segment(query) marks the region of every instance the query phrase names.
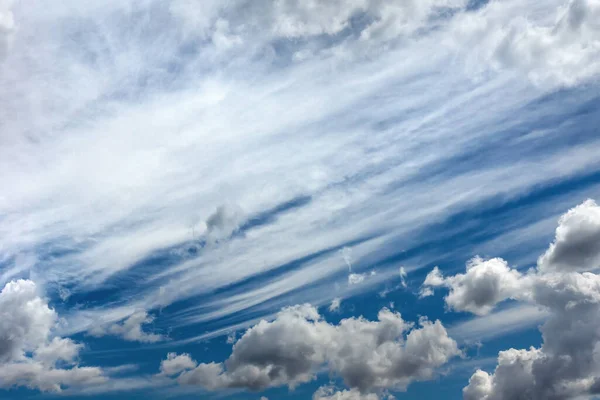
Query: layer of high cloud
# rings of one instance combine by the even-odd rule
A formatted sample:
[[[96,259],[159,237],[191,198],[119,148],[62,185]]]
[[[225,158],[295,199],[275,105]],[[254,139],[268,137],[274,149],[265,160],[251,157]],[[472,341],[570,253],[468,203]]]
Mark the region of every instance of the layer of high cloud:
[[[548,316],[541,328],[543,343],[540,348],[512,349],[500,352],[496,369],[492,374],[479,370],[474,373],[464,391],[464,399],[469,400],[506,400],[520,398],[536,400],[547,399],[568,399],[597,393],[600,380],[600,360],[596,354],[600,344],[600,322],[597,317],[600,312],[600,276],[592,272],[599,268],[600,242],[598,238],[600,208],[593,200],[589,200],[570,210],[560,218],[555,240],[539,261],[537,268],[523,273],[509,267],[505,261],[500,259],[487,260],[475,259],[468,264],[466,273],[444,278],[437,268],[429,274],[424,283],[424,288],[448,287],[450,292],[445,298],[446,305],[453,310],[486,314],[498,303],[508,299],[531,303],[548,311]]]
[[[324,321],[315,308],[307,305],[285,308],[273,322],[262,321],[250,329],[235,343],[231,356],[223,363],[207,363],[197,364],[186,354],[179,355],[171,354],[161,363],[161,374],[176,376],[178,382],[185,385],[198,385],[209,390],[229,388],[245,388],[255,390],[285,385],[293,388],[299,384],[311,381],[319,369],[324,366],[332,373],[340,376],[347,386],[364,393],[372,390],[391,389],[404,390],[411,382],[433,379],[436,370],[454,357],[461,355],[456,342],[449,337],[441,322],[421,319],[418,328],[403,320],[399,314],[384,308],[379,312],[377,321],[369,321],[362,318],[347,318],[334,325]],[[355,394],[339,394],[344,399]]]

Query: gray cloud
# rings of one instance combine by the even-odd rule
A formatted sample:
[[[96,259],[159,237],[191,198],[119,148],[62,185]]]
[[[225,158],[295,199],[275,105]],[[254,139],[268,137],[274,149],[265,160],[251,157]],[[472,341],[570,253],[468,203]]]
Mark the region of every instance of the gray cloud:
[[[431,379],[435,374],[435,369],[445,364],[450,359],[461,354],[454,340],[448,337],[446,330],[440,322],[421,319],[418,328],[404,321],[399,314],[383,309],[379,312],[377,321],[369,321],[362,318],[343,319],[338,325],[332,325],[321,319],[316,309],[308,305],[284,309],[273,322],[262,321],[247,331],[234,346],[231,356],[223,363],[199,364],[196,368],[184,372],[177,378],[181,384],[198,385],[210,390],[229,388],[246,388],[254,390],[283,385],[294,386],[312,380],[319,367],[324,366],[341,377],[348,386],[364,393],[373,390],[388,388],[404,389],[413,381]]]
[[[587,200],[582,204],[570,210],[560,218],[554,241],[549,248],[538,260],[539,270],[550,271],[591,271],[600,268],[600,207],[592,200]]]
[[[439,287],[447,287],[451,291],[445,298],[446,304],[452,309],[459,311],[466,311],[481,315],[488,314],[497,303],[507,299],[516,297],[522,294],[520,290],[523,283],[522,276],[518,271],[511,269],[505,261],[499,258],[486,260],[476,257],[467,263],[466,273],[444,278],[437,266],[428,274],[421,290],[421,298],[433,293],[432,288]]]
[[[355,389],[338,391],[334,387],[330,386],[322,386],[312,395],[312,400],[379,400],[379,396],[374,393],[370,393],[364,394],[359,391]]]

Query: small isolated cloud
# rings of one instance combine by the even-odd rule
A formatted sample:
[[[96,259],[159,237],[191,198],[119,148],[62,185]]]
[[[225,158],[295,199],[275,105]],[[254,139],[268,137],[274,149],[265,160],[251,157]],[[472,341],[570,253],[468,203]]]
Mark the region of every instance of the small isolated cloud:
[[[450,308],[460,311],[468,311],[480,315],[486,315],[499,302],[518,295],[522,284],[522,275],[517,271],[510,268],[504,260],[497,258],[486,260],[476,257],[468,262],[466,273],[444,278],[436,266],[427,276],[421,292],[421,298],[433,293],[431,288],[443,286],[449,288],[450,292],[445,298],[446,303]]]
[[[340,309],[341,303],[341,299],[339,298],[334,298],[331,303],[328,309],[330,312],[338,312]]]
[[[235,330],[227,335],[226,342],[228,344],[234,344],[236,341],[237,337]]]
[[[185,371],[178,376],[177,381],[184,385],[197,385],[211,391],[228,388],[244,388],[255,390],[286,385],[292,388],[299,384],[311,381],[319,369],[324,367],[339,375],[350,388],[362,392],[379,389],[392,388],[403,390],[412,382],[433,379],[437,368],[448,362],[452,358],[461,354],[455,341],[449,337],[441,322],[421,319],[418,327],[403,320],[399,314],[384,308],[379,312],[377,321],[368,321],[363,318],[351,318],[342,320],[338,325],[332,325],[322,319],[315,308],[307,304],[284,309],[273,322],[261,321],[247,331],[235,345],[229,358],[224,363],[202,363],[193,369]]]
[[[154,321],[154,317],[148,315],[146,311],[142,310],[139,310],[120,322],[104,325],[99,325],[94,327],[88,331],[89,334],[96,337],[100,337],[109,335],[116,336],[128,341],[134,341],[146,343],[152,343],[164,340],[164,336],[157,334],[145,332],[141,326],[152,323]]]
[[[366,276],[366,274],[359,274],[353,273],[349,275],[348,276],[348,283],[349,285],[353,285],[361,283],[365,280]]]
[[[209,239],[217,240],[224,239],[230,236],[240,228],[240,224],[243,222],[244,216],[243,210],[238,206],[231,204],[225,204],[227,205],[222,205],[217,208],[214,213],[209,216],[206,221],[206,234]]]
[[[406,288],[407,286],[406,280],[407,274],[407,273],[404,267],[400,267],[399,270],[399,274],[401,279],[401,283],[402,287]]]
[[[348,284],[350,285],[354,285],[362,283],[366,279],[370,276],[372,276],[376,275],[376,271],[372,271],[368,273],[356,274],[358,273],[352,273],[348,275]]]

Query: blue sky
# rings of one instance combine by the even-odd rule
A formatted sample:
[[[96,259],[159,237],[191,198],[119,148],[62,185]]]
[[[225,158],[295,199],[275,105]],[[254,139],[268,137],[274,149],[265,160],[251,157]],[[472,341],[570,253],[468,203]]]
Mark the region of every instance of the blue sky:
[[[513,400],[518,392],[530,400],[593,398],[600,381],[600,358],[583,357],[600,349],[600,327],[588,317],[600,309],[600,209],[593,200],[600,198],[600,2],[596,0],[546,1],[380,0],[232,0],[150,0],[66,1],[50,4],[0,0],[0,288],[0,399],[56,398],[91,399],[281,399],[345,400],[438,399]]]

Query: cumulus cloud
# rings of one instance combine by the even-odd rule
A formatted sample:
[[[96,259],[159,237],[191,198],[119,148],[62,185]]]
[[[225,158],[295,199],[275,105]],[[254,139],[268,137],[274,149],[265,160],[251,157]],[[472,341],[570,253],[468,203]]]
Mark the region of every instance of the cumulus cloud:
[[[593,200],[589,199],[582,204],[570,210],[561,217],[557,228],[554,241],[538,261],[539,269],[543,271],[592,271],[600,267],[600,208]]]
[[[527,15],[518,15],[524,11],[514,2],[492,2],[478,12],[461,14],[453,23],[454,29],[448,37],[477,64],[488,63],[499,69],[505,68],[517,70],[526,75],[536,84],[549,87],[562,86],[572,86],[595,77],[600,71],[600,0],[569,0],[565,5],[555,10],[554,19],[534,20]]]
[[[63,387],[102,383],[106,380],[101,369],[94,367],[79,367],[76,362],[80,350],[83,346],[69,339],[56,336],[52,333],[58,321],[57,315],[40,295],[34,282],[29,280],[17,280],[7,283],[0,293],[0,387],[5,388],[16,386],[23,386],[44,391],[61,391]]]
[[[405,288],[407,287],[406,279],[407,275],[407,273],[404,267],[400,267],[399,270],[399,272],[401,280],[401,286]]]
[[[165,375],[170,376],[176,375],[184,371],[194,369],[197,365],[197,363],[191,359],[190,355],[185,353],[178,355],[175,353],[167,353],[167,359],[161,361],[160,368],[160,373]]]
[[[152,343],[164,340],[164,336],[157,334],[145,332],[141,326],[152,323],[154,321],[154,317],[150,316],[145,310],[138,310],[122,321],[106,325],[99,325],[95,326],[88,331],[89,334],[96,337],[100,337],[108,335],[118,336],[127,341],[134,341],[146,343]]]
[[[359,284],[363,282],[370,276],[376,276],[376,271],[372,271],[368,273],[360,273],[362,274],[356,273],[352,273],[348,275],[348,284],[351,285],[355,285]]]
[[[312,399],[315,400],[379,400],[379,396],[377,394],[373,393],[362,394],[361,392],[355,389],[337,391],[334,387],[330,386],[322,386],[313,394]]]
[[[527,399],[565,399],[576,398],[594,392],[594,385],[600,378],[600,358],[597,353],[600,348],[600,323],[597,316],[600,311],[600,276],[590,273],[567,272],[562,274],[555,273],[539,276],[532,288],[533,302],[548,309],[550,314],[548,319],[540,328],[544,342],[540,348],[520,349],[510,349],[499,353],[497,369],[491,374],[481,371],[477,371],[464,391],[466,399],[495,400],[506,400],[525,395]]]
[[[505,261],[499,258],[485,260],[477,257],[467,262],[466,273],[444,278],[439,269],[435,267],[426,277],[421,292],[421,297],[432,294],[432,288],[445,286],[450,289],[449,293],[445,298],[446,304],[451,308],[458,311],[466,311],[481,315],[489,313],[497,303],[521,294],[522,276],[518,271],[511,269]]]
[[[262,321],[247,331],[234,346],[231,356],[223,363],[202,363],[193,369],[182,372],[177,379],[183,385],[199,385],[209,390],[228,388],[246,388],[254,390],[286,385],[292,388],[299,384],[311,381],[319,368],[325,366],[333,373],[339,375],[349,387],[364,393],[370,390],[387,388],[404,389],[412,382],[431,379],[435,374],[435,370],[452,358],[461,354],[455,341],[449,337],[441,322],[421,319],[417,327],[403,320],[399,314],[383,308],[379,313],[377,321],[369,321],[362,318],[343,319],[338,325],[332,325],[323,320],[315,308],[307,305],[283,309],[273,322]],[[171,354],[167,360],[176,358]]]
[[[444,300],[450,308],[484,314],[499,302],[509,298],[530,303],[547,311],[548,317],[540,329],[544,341],[540,348],[510,349],[499,353],[497,366],[492,374],[481,370],[474,373],[463,392],[465,400],[558,399],[573,399],[595,393],[600,381],[600,322],[597,317],[600,313],[600,275],[578,271],[595,268],[595,258],[600,250],[600,242],[595,239],[596,231],[597,205],[589,200],[569,211],[560,218],[555,240],[540,260],[538,269],[523,274],[511,268],[501,259],[484,260],[476,259],[469,263],[466,273],[444,278],[438,270],[433,271],[426,280],[429,286],[446,286],[451,291]]]
[[[13,14],[11,10],[13,1],[11,0],[0,0],[0,62],[5,57],[10,45],[12,35],[16,27]]]

